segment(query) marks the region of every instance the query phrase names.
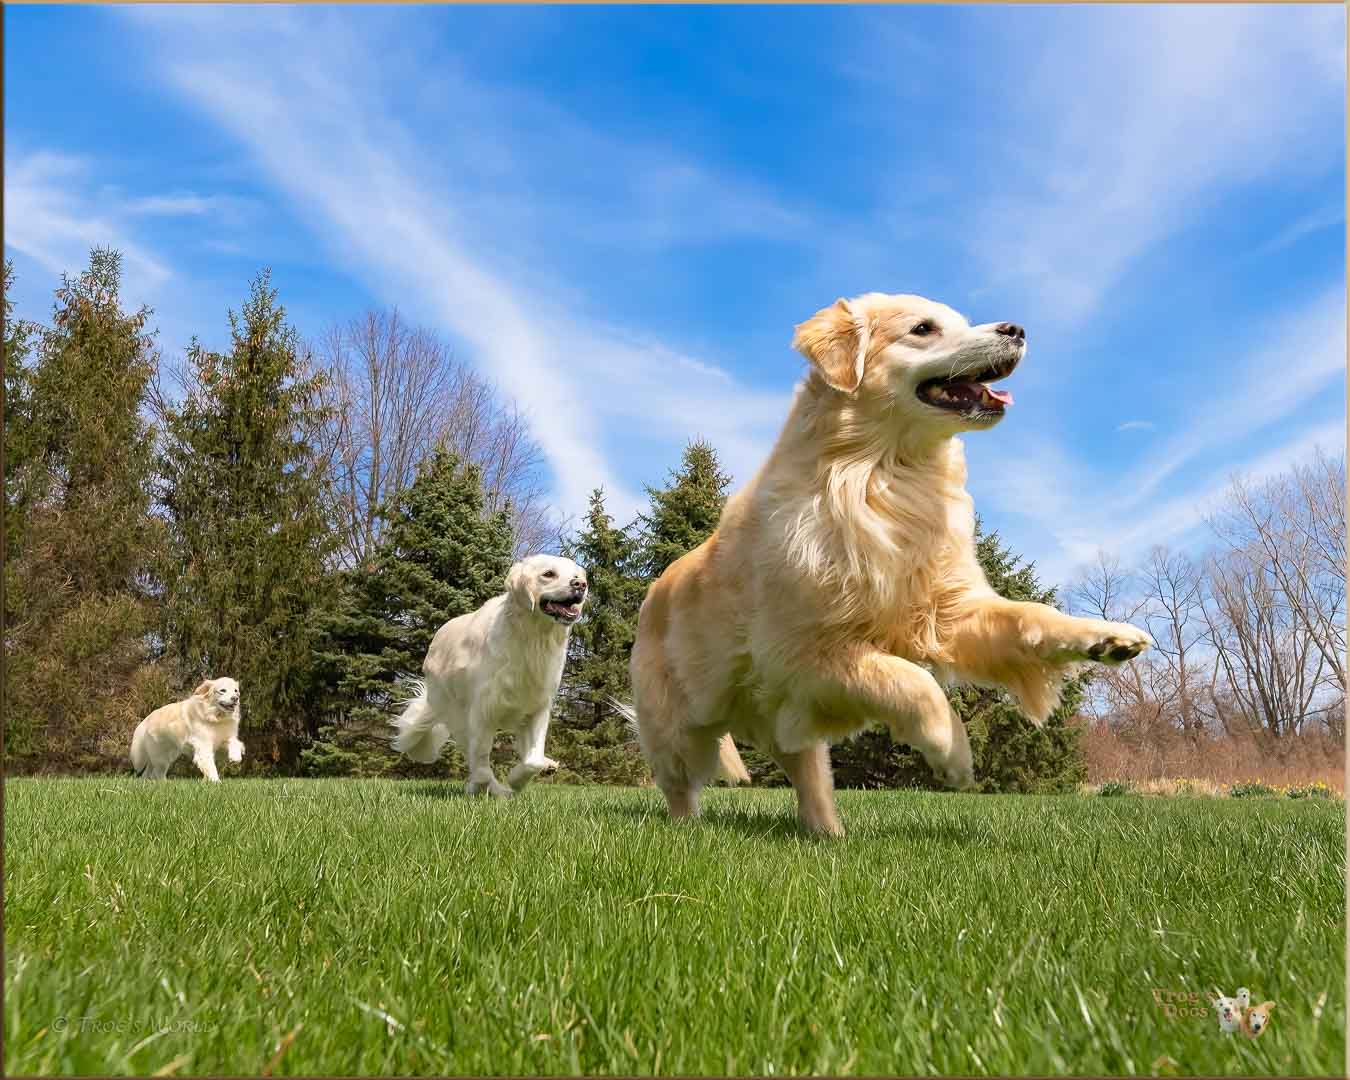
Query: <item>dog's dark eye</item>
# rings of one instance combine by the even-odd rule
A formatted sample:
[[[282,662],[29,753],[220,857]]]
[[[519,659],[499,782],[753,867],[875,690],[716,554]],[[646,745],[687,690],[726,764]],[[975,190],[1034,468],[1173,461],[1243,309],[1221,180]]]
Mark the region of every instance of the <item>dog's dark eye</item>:
[[[932,322],[928,320],[924,320],[919,323],[912,329],[911,333],[917,336],[926,336],[937,332],[937,326]]]
[[[542,576],[546,579],[551,579],[557,576],[556,572],[552,570],[549,570],[544,572]]]

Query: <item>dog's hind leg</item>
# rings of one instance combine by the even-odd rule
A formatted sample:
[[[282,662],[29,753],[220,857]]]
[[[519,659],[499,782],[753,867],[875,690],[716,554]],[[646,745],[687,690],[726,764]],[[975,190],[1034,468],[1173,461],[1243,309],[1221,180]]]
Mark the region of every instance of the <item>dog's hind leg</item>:
[[[829,836],[843,836],[844,832],[835,808],[833,782],[828,745],[822,741],[797,752],[774,751],[772,755],[789,779],[797,795],[799,819],[803,828],[812,833]]]
[[[438,760],[449,737],[449,729],[444,720],[446,705],[439,687],[422,680],[414,680],[411,684],[415,693],[404,702],[402,710],[392,722],[397,732],[390,744],[394,750],[419,763],[432,763]]]
[[[665,796],[671,816],[677,818],[696,817],[699,813],[699,792],[716,777],[719,766],[719,735],[706,729],[686,729],[669,740],[659,740],[659,750],[655,747],[647,752],[656,783]]]
[[[469,770],[466,791],[469,795],[486,794],[497,797],[508,798],[515,794],[512,790],[498,781],[492,769],[491,756],[494,740],[494,728],[492,723],[476,706],[470,714],[465,741],[465,753]]]

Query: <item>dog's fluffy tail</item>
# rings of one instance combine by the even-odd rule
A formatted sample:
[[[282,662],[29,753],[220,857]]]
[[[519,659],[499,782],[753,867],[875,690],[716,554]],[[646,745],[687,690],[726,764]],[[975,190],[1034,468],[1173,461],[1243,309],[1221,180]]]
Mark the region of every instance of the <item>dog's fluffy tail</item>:
[[[631,738],[636,740],[638,733],[638,716],[635,708],[612,697],[607,696],[605,700],[609,707],[625,720]]]
[[[401,712],[391,723],[398,730],[391,742],[392,748],[416,763],[433,763],[438,759],[450,734],[447,726],[432,715],[428,705],[427,690],[424,680],[410,680],[412,696],[407,699]]]
[[[719,770],[724,780],[733,786],[752,783],[752,779],[742,760],[730,734],[724,734],[719,741]],[[626,721],[632,737],[636,738],[638,731],[638,715],[635,707],[607,696],[607,704]]]
[[[131,761],[134,772],[138,775],[143,773],[148,763],[148,756],[144,745],[147,737],[145,720],[141,720],[134,732],[130,750]]]
[[[730,734],[724,734],[719,741],[719,765],[723,778],[732,786],[751,783],[752,779],[742,760]]]

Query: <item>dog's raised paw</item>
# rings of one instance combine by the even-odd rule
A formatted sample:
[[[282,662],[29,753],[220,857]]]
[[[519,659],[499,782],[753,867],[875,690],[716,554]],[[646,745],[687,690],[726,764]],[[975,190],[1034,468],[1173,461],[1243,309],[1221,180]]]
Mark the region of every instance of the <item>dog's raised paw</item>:
[[[1120,664],[1132,659],[1144,652],[1152,644],[1148,636],[1138,632],[1137,636],[1112,635],[1105,637],[1088,648],[1087,655],[1092,660],[1108,664]]]

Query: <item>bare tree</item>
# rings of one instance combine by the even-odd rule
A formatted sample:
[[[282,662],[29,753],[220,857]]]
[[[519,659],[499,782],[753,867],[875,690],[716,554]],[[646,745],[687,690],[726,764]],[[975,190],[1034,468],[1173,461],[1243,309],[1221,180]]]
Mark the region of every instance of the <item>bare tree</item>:
[[[1344,460],[1319,452],[1313,459],[1261,484],[1235,477],[1222,510],[1207,520],[1219,544],[1201,560],[1157,546],[1132,574],[1104,553],[1067,591],[1075,611],[1107,619],[1144,622],[1154,639],[1155,647],[1128,666],[1095,673],[1087,701],[1098,718],[1144,737],[1178,728],[1194,741],[1211,729],[1245,734],[1257,731],[1276,738],[1321,724],[1336,739],[1344,736],[1346,692],[1346,477]]]
[[[1154,648],[1149,652],[1153,695],[1164,713],[1175,718],[1182,731],[1196,739],[1204,734],[1206,718],[1199,692],[1207,683],[1212,686],[1215,666],[1212,660],[1207,666],[1199,660],[1205,644],[1207,627],[1203,613],[1204,582],[1198,568],[1187,555],[1157,545],[1150,552],[1140,574],[1145,599],[1143,605],[1145,624],[1154,640]]]
[[[419,463],[437,444],[446,446],[482,469],[488,512],[505,509],[510,513],[518,553],[555,545],[557,533],[544,497],[542,454],[519,410],[501,398],[494,386],[466,364],[456,360],[444,341],[425,329],[409,327],[396,311],[367,313],[344,324],[332,325],[320,339],[319,352],[330,373],[335,417],[330,434],[345,565],[362,563],[379,540],[385,507],[412,484]]]
[[[1342,725],[1346,685],[1345,459],[1333,459],[1319,451],[1312,460],[1257,486],[1239,477],[1231,483],[1227,508],[1210,520],[1211,527],[1230,553],[1241,553],[1246,563],[1258,568],[1262,586],[1259,594],[1272,610],[1261,617],[1278,628],[1287,663],[1298,663],[1316,675],[1290,669],[1283,676],[1301,699],[1304,682],[1313,679],[1303,709],[1326,720],[1333,729]],[[1261,674],[1269,676],[1275,669],[1270,644]],[[1228,600],[1234,599],[1232,574],[1222,580]]]
[[[1315,707],[1326,666],[1314,641],[1281,594],[1278,579],[1261,546],[1232,547],[1213,556],[1208,564],[1209,600],[1204,609],[1208,640],[1216,654],[1223,684],[1240,711],[1238,722],[1258,727],[1274,737],[1297,733],[1308,717],[1322,711]],[[1224,727],[1232,733],[1235,723],[1228,710],[1217,710]]]
[[[1152,673],[1149,653],[1129,664],[1118,668],[1101,668],[1095,671],[1088,688],[1087,700],[1097,717],[1148,731],[1163,719],[1159,703],[1151,687]],[[1074,613],[1114,621],[1133,621],[1139,617],[1145,606],[1144,599],[1136,594],[1134,578],[1123,569],[1115,556],[1099,551],[1095,563],[1084,569],[1068,591],[1069,606]]]

